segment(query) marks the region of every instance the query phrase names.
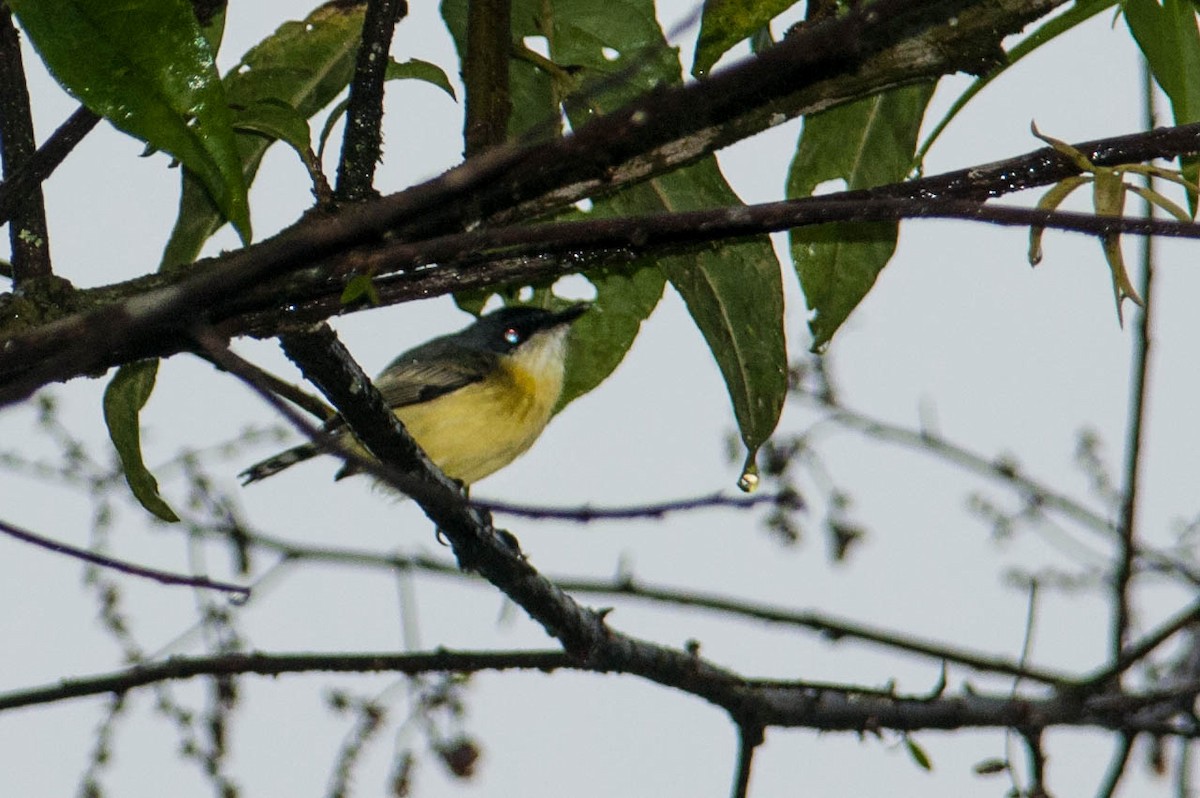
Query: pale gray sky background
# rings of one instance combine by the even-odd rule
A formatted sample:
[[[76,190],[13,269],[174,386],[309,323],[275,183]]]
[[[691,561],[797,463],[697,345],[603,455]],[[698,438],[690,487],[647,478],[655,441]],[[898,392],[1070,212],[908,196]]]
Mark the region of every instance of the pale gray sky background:
[[[1025,231],[949,222],[909,222],[896,258],[829,350],[847,403],[911,427],[925,404],[942,433],[989,456],[1012,453],[1031,474],[1076,497],[1091,498],[1071,459],[1080,427],[1097,429],[1112,463],[1120,463],[1132,333],[1117,326],[1100,246],[1082,237],[1048,233],[1043,265],[1027,267]],[[610,576],[624,557],[640,579],[821,612],[1016,657],[1025,631],[1026,595],[1006,585],[1005,570],[1081,565],[1044,540],[1027,534],[1000,546],[964,507],[967,494],[987,486],[922,457],[842,432],[827,435],[821,449],[833,475],[854,497],[853,517],[871,530],[848,564],[830,565],[814,511],[802,545],[781,548],[749,513],[716,512],[653,522],[576,526],[502,519],[545,574]],[[727,795],[734,761],[734,728],[721,711],[634,678],[561,673],[480,675],[469,692],[469,729],[486,748],[475,782],[453,784],[430,759],[418,773],[417,794],[501,796]],[[544,504],[623,504],[733,489],[738,470],[724,455],[732,414],[715,366],[677,297],[670,292],[613,378],[558,417],[533,452],[478,488],[477,495]],[[1041,146],[1028,133],[1032,118],[1046,134],[1073,141],[1132,132],[1140,123],[1139,58],[1124,27],[1105,14],[998,80],[953,123],[927,161],[927,174],[1002,159]],[[56,269],[81,286],[124,280],[154,266],[175,211],[177,178],[162,155],[138,160],[141,146],[102,124],[46,186]],[[974,762],[1005,755],[1004,733],[918,734],[936,769],[925,774],[910,761],[898,739],[770,730],[755,769],[751,795],[1000,795],[1008,783],[971,774]],[[1194,488],[1200,467],[1194,404],[1197,276],[1185,243],[1160,247],[1158,315],[1141,529],[1150,541],[1169,543],[1173,521],[1197,513]],[[854,642],[830,644],[809,633],[624,602],[585,598],[590,604],[616,604],[610,621],[620,630],[677,646],[694,637],[708,658],[746,674],[929,690],[939,678],[936,664],[906,660]],[[0,538],[1,690],[113,669],[120,655],[96,623],[75,562]],[[322,695],[333,686],[366,696],[395,684],[394,678],[313,675],[244,680],[228,768],[246,796],[322,794],[348,721],[331,718]],[[334,463],[309,464],[260,486],[236,489],[236,472],[270,449],[267,445],[218,472],[258,528],[300,542],[447,555],[415,507],[383,496],[362,479],[333,484]],[[391,650],[401,646],[395,577],[347,568],[309,567],[274,580],[239,617],[253,648],[270,652]],[[274,419],[258,398],[201,362],[181,356],[165,363],[144,419],[148,463],[162,462],[183,446],[202,448]],[[0,794],[71,795],[108,700],[89,699],[0,714]],[[417,577],[417,617],[421,648],[545,648],[553,642],[485,585]],[[405,81],[390,86],[383,191],[395,190],[451,166],[459,156],[460,109],[434,88]],[[203,796],[211,792],[192,764],[177,758],[178,738],[142,692],[118,732],[105,785],[113,796]],[[1108,607],[1093,595],[1044,595],[1033,644],[1036,663],[1084,670],[1101,660],[1108,644]],[[372,373],[409,345],[466,323],[446,298],[355,315],[335,322],[347,343]],[[7,474],[0,482],[0,518],[67,541],[86,545],[90,504],[66,491]],[[792,122],[720,154],[727,174],[746,201],[779,199],[799,126]],[[196,603],[189,591],[121,578],[134,632],[149,650],[168,644],[191,625]],[[262,238],[295,218],[310,202],[304,174],[291,153],[277,147],[267,158],[252,197],[255,231]],[[1047,735],[1050,787],[1065,795],[1091,794],[1107,761],[1109,742],[1103,734],[1054,731]],[[139,511],[128,509],[115,529],[113,553],[155,566],[186,571],[189,549],[172,530],[146,530]],[[222,62],[227,65],[286,16],[303,16],[307,2],[232,3]],[[416,3],[392,52],[455,67],[433,3]],[[104,451],[100,380],[56,388],[74,431]],[[53,454],[26,407],[0,411],[0,448]],[[393,726],[371,746],[356,781],[357,795],[382,795],[393,748]],[[1144,589],[1138,602],[1140,628],[1149,628],[1190,597],[1164,585]],[[40,77],[33,97],[42,138],[74,107]],[[795,354],[808,348],[803,299],[787,273],[789,344]],[[243,342],[238,349],[281,373],[291,373],[273,343]],[[968,81],[944,80],[928,118],[936,119]],[[1005,685],[952,667],[949,687]],[[1139,757],[1127,795],[1168,788],[1147,778]],[[789,405],[780,431],[805,430],[813,414]],[[202,704],[199,682],[169,686],[179,700]],[[228,573],[223,550],[200,553],[214,577]],[[659,14],[668,30],[691,10],[677,3]],[[167,497],[179,500],[179,480],[163,479]],[[197,653],[199,641],[185,640],[170,653]],[[403,690],[395,690],[394,717],[404,716]],[[1102,543],[1072,531],[1098,552]],[[227,232],[213,248],[236,244]]]

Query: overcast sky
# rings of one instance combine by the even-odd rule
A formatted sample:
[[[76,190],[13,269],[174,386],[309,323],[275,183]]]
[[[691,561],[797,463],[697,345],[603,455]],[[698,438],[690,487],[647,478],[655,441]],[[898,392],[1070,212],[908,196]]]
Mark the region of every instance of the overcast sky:
[[[988,456],[1013,455],[1035,476],[1076,498],[1093,499],[1072,458],[1079,430],[1096,429],[1111,463],[1120,463],[1132,332],[1118,327],[1100,246],[1082,237],[1048,233],[1043,264],[1033,271],[1025,261],[1026,232],[953,222],[907,222],[896,258],[830,348],[831,363],[849,405],[912,427],[921,408],[941,433]],[[1054,566],[1078,573],[1101,563],[1053,538],[1024,535],[1000,544],[966,508],[967,494],[982,489],[1013,507],[1013,497],[919,455],[830,429],[819,448],[830,476],[853,496],[852,518],[870,531],[847,564],[831,565],[815,507],[800,545],[786,548],[769,537],[756,516],[723,511],[653,522],[581,526],[503,519],[544,574],[612,576],[622,561],[645,583],[692,588],[829,614],[1016,658],[1024,637],[1027,597],[1005,574]],[[726,796],[735,756],[734,729],[725,716],[698,700],[625,676],[504,674],[477,677],[468,695],[469,729],[486,747],[478,778],[466,786],[448,781],[430,760],[418,773],[417,795]],[[677,297],[670,291],[615,376],[556,419],[532,453],[478,487],[477,495],[543,504],[624,504],[733,490],[739,469],[724,454],[733,416],[715,365]],[[926,162],[927,174],[1006,158],[1041,146],[1028,132],[1031,119],[1046,133],[1072,142],[1134,131],[1141,120],[1139,58],[1124,27],[1103,15],[999,79],[949,128]],[[103,124],[46,185],[57,271],[82,286],[130,278],[154,267],[174,216],[178,177],[162,155],[138,159],[142,147]],[[1003,733],[918,734],[936,770],[920,772],[893,734],[880,739],[771,729],[754,773],[751,795],[1002,794],[1007,784],[972,775],[974,762],[1006,755]],[[748,675],[930,690],[939,668],[851,642],[832,644],[808,633],[588,596],[591,604],[617,606],[609,621],[623,631],[674,646],[698,639],[705,657]],[[1178,519],[1194,516],[1199,453],[1194,410],[1197,275],[1182,243],[1160,245],[1158,315],[1142,524],[1146,539],[1166,545]],[[1,691],[119,667],[119,652],[97,624],[74,562],[0,538],[0,626],[8,643],[0,668]],[[247,796],[321,794],[349,720],[331,718],[322,697],[333,686],[370,696],[396,683],[390,677],[247,678],[233,733],[230,771]],[[446,555],[415,506],[385,497],[362,479],[333,484],[334,461],[308,464],[260,486],[236,488],[236,472],[271,450],[268,444],[212,469],[258,529],[293,541]],[[238,616],[251,648],[268,652],[395,650],[402,642],[396,578],[348,568],[310,567],[277,575]],[[144,419],[148,463],[230,439],[248,426],[277,423],[261,401],[203,363],[182,355],[165,363]],[[0,792],[6,795],[66,795],[76,788],[105,699],[0,714]],[[415,579],[407,612],[420,648],[546,648],[553,642],[487,586],[433,577]],[[391,85],[381,190],[394,191],[454,164],[461,109],[436,89],[411,81]],[[177,760],[178,738],[143,692],[114,739],[115,763],[104,777],[111,796],[210,795],[194,765]],[[1034,662],[1080,671],[1101,662],[1108,643],[1108,607],[1090,594],[1044,594],[1033,641]],[[369,372],[432,334],[458,329],[468,318],[445,298],[348,316],[335,325]],[[84,546],[91,510],[87,499],[28,477],[0,479],[0,518]],[[727,174],[746,202],[779,199],[799,126],[791,122],[720,154]],[[196,601],[188,591],[121,578],[134,632],[149,652],[170,644],[193,623]],[[251,197],[259,238],[294,220],[310,202],[305,176],[292,154],[277,147],[268,157]],[[1065,795],[1093,792],[1110,749],[1103,735],[1054,731],[1047,735],[1050,787]],[[146,530],[138,511],[122,509],[112,552],[175,571],[189,568],[188,546],[172,530]],[[224,46],[224,66],[286,16],[303,16],[305,2],[233,3]],[[431,4],[414,4],[392,50],[398,58],[421,57],[455,71],[452,51]],[[57,389],[71,430],[105,453],[99,400],[105,381],[78,381]],[[53,454],[27,407],[0,411],[0,449]],[[359,795],[381,795],[394,745],[394,723],[368,751],[356,783]],[[1140,593],[1138,627],[1148,629],[1191,597],[1163,584]],[[74,108],[40,77],[33,90],[39,136],[43,137]],[[785,266],[791,350],[808,349],[803,300]],[[242,342],[238,350],[280,373],[293,373],[271,342]],[[224,551],[196,546],[189,555],[216,577],[229,574]],[[968,81],[943,80],[928,118],[936,119]],[[802,432],[816,417],[800,406],[787,407],[780,431]],[[951,668],[950,690],[970,683],[1000,691],[1004,684]],[[171,685],[178,699],[202,705],[200,684]],[[689,13],[680,5],[659,14],[668,29]],[[179,503],[181,482],[163,474],[164,493]],[[188,638],[169,653],[202,652],[202,641]],[[1102,542],[1067,529],[1091,551],[1104,553]],[[404,690],[393,690],[394,718],[405,715]],[[1167,788],[1147,779],[1139,758],[1132,783]],[[214,240],[211,251],[237,244],[228,231]]]

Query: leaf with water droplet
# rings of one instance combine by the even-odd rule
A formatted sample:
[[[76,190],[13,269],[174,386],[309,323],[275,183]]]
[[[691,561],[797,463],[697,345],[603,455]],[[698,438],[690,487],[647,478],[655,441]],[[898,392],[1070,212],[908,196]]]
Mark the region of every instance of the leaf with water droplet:
[[[333,101],[347,86],[352,75],[365,11],[365,3],[340,2],[323,4],[303,20],[286,22],[243,56],[241,63],[223,77],[227,101],[234,107],[249,107],[268,99],[291,106],[306,120]],[[178,218],[163,254],[160,268],[169,268],[194,262],[204,243],[225,223],[226,218],[212,202],[203,188],[188,172],[183,172]],[[236,133],[240,169],[248,186],[252,183],[262,158],[274,139],[255,133]]]
[[[549,59],[512,59],[510,69],[513,110],[509,130],[515,136],[533,128],[546,133],[560,113],[558,101],[562,99],[572,126],[581,126],[598,113],[610,112],[654,86],[682,81],[678,52],[668,44],[658,24],[652,0],[558,0],[550,4],[527,0],[514,0],[514,40],[543,37],[549,46]],[[681,295],[715,357],[729,391],[742,439],[752,455],[776,427],[786,391],[786,350],[783,327],[783,291],[779,263],[766,235],[653,261]],[[597,307],[574,326],[571,360],[595,346],[589,367],[568,370],[567,400],[600,379],[619,362],[643,319],[656,305],[662,286],[658,275],[639,272],[629,282],[597,283]],[[593,213],[603,215],[680,211],[740,204],[711,156],[690,167],[648,181],[594,202]],[[444,0],[441,10],[461,55],[465,47],[466,0]],[[615,81],[611,53],[615,51],[627,67]],[[561,94],[577,88],[582,101]],[[570,80],[563,79],[564,65],[571,65]],[[649,269],[650,258],[636,262]]]
[[[187,0],[125,0],[119,4],[108,0],[13,0],[9,3],[38,52],[58,81],[90,109],[110,120],[114,126],[179,160],[199,181],[224,218],[230,220],[246,243],[251,237],[247,184],[239,165],[239,157],[224,87],[219,77],[209,43]]]

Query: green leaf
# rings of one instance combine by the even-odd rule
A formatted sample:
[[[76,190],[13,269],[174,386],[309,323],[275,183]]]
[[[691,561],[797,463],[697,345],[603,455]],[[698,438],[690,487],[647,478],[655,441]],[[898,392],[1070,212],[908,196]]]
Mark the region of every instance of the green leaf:
[[[558,405],[559,410],[597,386],[612,373],[624,358],[640,330],[641,324],[653,311],[662,295],[666,280],[662,272],[651,264],[640,261],[626,266],[600,269],[585,275],[597,291],[591,310],[573,324],[563,392]]]
[[[451,99],[457,100],[455,89],[442,69],[435,64],[418,59],[410,59],[404,62],[398,62],[390,58],[385,74],[385,80],[414,79],[428,83],[441,89],[449,95]]]
[[[223,6],[214,12],[207,22],[201,20],[203,34],[208,42],[210,50],[215,58],[219,52],[225,28],[226,14],[226,8]]]
[[[692,70],[693,77],[703,77],[722,55],[739,42],[756,34],[775,17],[795,4],[798,0],[705,0]]]
[[[380,301],[379,292],[372,279],[366,275],[355,275],[348,280],[339,301],[344,305],[348,305],[355,301],[362,300],[372,305],[378,305]]]
[[[157,481],[145,466],[141,453],[139,415],[154,387],[158,365],[158,360],[146,360],[127,364],[119,368],[107,387],[103,399],[103,410],[110,437],[118,453],[127,482],[133,494],[146,510],[166,522],[178,522],[179,518],[159,494]]]
[[[1200,33],[1193,4],[1187,0],[1163,0],[1162,6],[1155,0],[1122,0],[1122,7],[1127,24],[1146,58],[1153,76],[1170,100],[1175,123],[1179,125],[1200,121]],[[1200,176],[1200,159],[1190,156],[1180,158],[1181,171],[1186,178],[1194,183]],[[1197,209],[1197,197],[1189,190],[1188,199],[1193,216]]]
[[[236,108],[249,108],[268,100],[282,103],[295,109],[302,118],[309,119],[333,101],[347,86],[352,76],[365,10],[365,3],[336,2],[320,6],[303,20],[286,22],[274,33],[246,53],[241,63],[223,78],[229,104]],[[225,216],[214,206],[200,186],[184,172],[179,213],[161,262],[162,269],[192,263],[203,245],[226,221]],[[247,185],[251,184],[264,154],[274,140],[257,133],[236,133],[240,169]]]
[[[658,264],[679,293],[716,359],[732,402],[741,437],[747,449],[746,471],[751,471],[757,450],[775,430],[787,391],[787,356],[783,320],[784,305],[781,269],[768,236],[757,236],[734,243],[726,243],[691,254],[664,258]],[[667,211],[681,211],[738,204],[740,200],[728,186],[712,157],[649,182]]]
[[[234,118],[234,126],[236,130],[258,133],[270,140],[280,140],[287,144],[303,156],[310,149],[311,137],[307,119],[288,103],[272,98],[266,98],[236,110]]]
[[[851,190],[886,184],[903,179],[908,171],[924,111],[933,90],[930,84],[917,84],[888,91],[806,117],[795,158],[790,169],[787,192],[789,198],[809,196],[819,184],[841,178]],[[868,292],[895,250],[899,226],[891,221],[865,224],[839,223],[794,229],[790,235],[792,258],[812,316],[810,320],[814,352],[825,347],[839,327]]]
[[[928,772],[933,771],[933,766],[930,758],[923,748],[909,735],[905,734],[904,739],[905,748],[911,759],[922,769]]]
[[[198,179],[223,215],[232,221],[244,242],[251,238],[247,185],[241,170],[224,89],[217,72],[209,44],[187,0],[59,0],[14,0],[10,4],[29,37],[56,78],[93,111],[110,120],[117,127],[176,158]]]
[[[512,136],[556,122],[560,100],[572,125],[579,127],[595,115],[609,112],[655,86],[682,80],[678,51],[669,47],[657,23],[653,2],[645,0],[515,0],[513,41],[543,37],[550,57],[513,59],[510,75],[515,113],[509,123]],[[780,266],[768,239],[763,236],[732,244],[715,245],[695,253],[644,261],[643,271],[655,262],[683,297],[692,316],[707,341],[725,379],[749,459],[776,427],[786,390],[786,358]],[[662,277],[622,269],[622,283],[612,273],[593,282],[598,291],[597,308],[577,322],[573,330],[571,359],[584,363],[569,374],[564,403],[601,381],[620,361],[641,324],[658,303]],[[726,206],[740,204],[711,156],[690,167],[594,201],[593,216],[628,215]],[[465,34],[466,0],[443,0],[442,11],[462,55]]]
[[[780,266],[766,235],[731,244],[716,245],[688,254],[657,259],[659,267],[682,297],[721,369],[751,464],[758,448],[776,428],[786,391],[786,347],[783,326],[783,300]],[[552,5],[552,16],[542,16],[540,29],[546,32],[553,62],[572,65],[579,79],[581,100],[572,97],[566,106],[571,125],[580,126],[597,113],[609,112],[656,85],[682,80],[678,52],[664,41],[651,0],[559,0]],[[602,212],[643,213],[658,211],[684,211],[741,204],[724,179],[714,158],[708,157],[689,167],[658,177],[595,204]],[[647,301],[633,312],[650,311],[654,306]]]
[[[955,101],[945,115],[932,130],[918,149],[915,160],[920,163],[934,143],[949,124],[969,101],[990,83],[1023,58],[1051,40],[1084,22],[1101,11],[1117,4],[1118,0],[1078,0],[1069,10],[1049,20],[1007,52],[1005,65],[975,80]]]

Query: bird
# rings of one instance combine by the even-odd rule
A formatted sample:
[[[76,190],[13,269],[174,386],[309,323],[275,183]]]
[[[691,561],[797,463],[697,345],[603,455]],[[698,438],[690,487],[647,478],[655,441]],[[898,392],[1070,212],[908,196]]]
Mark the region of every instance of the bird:
[[[374,381],[388,405],[423,450],[446,475],[468,486],[496,472],[529,450],[548,425],[563,389],[567,352],[567,338],[572,324],[589,309],[588,303],[577,303],[557,312],[530,306],[510,306],[488,313],[460,331],[433,339],[397,356]],[[260,481],[324,452],[312,443],[304,443],[266,459],[242,471],[243,486]],[[356,472],[348,463],[334,477],[339,480]],[[325,426],[335,433],[345,424],[336,417]],[[359,447],[348,431],[343,443]]]

